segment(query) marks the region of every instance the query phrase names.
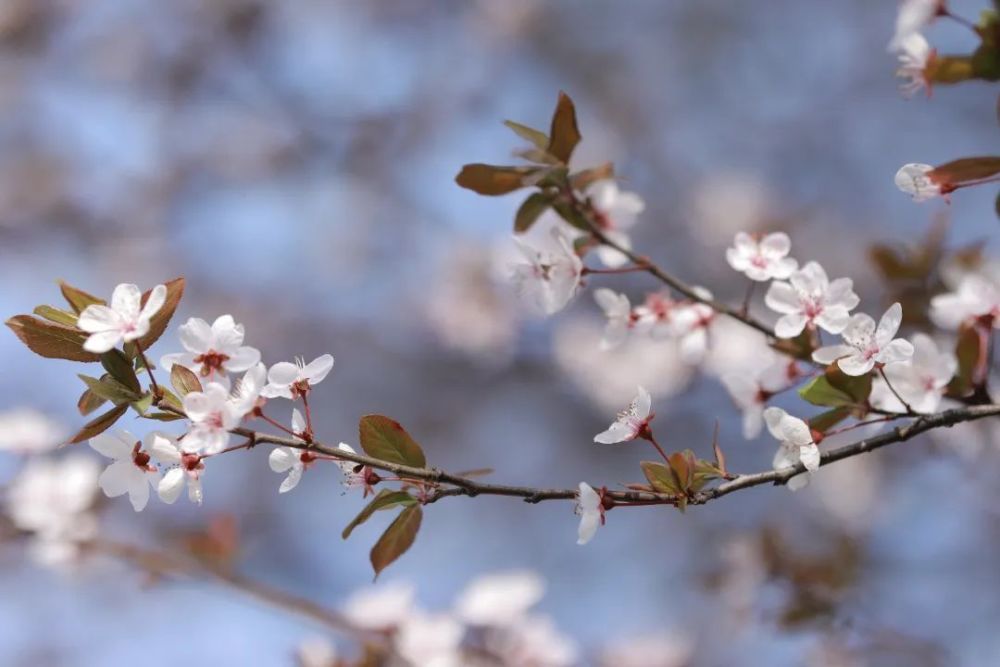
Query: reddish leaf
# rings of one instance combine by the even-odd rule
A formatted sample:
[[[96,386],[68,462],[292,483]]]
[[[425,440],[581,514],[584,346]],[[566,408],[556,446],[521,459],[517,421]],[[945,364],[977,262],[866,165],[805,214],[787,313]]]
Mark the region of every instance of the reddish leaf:
[[[28,348],[42,357],[87,362],[99,361],[100,355],[85,351],[82,346],[88,335],[82,331],[51,322],[29,315],[18,315],[7,320],[6,324]]]
[[[87,306],[94,304],[106,305],[106,301],[73,286],[60,279],[59,284],[60,290],[63,296],[78,316]]]
[[[528,231],[537,220],[552,204],[552,197],[539,191],[529,196],[522,204],[519,208],[516,214],[515,219],[514,232],[521,233]]]
[[[171,384],[176,391],[179,397],[183,397],[192,392],[202,392],[202,386],[200,380],[196,374],[186,367],[179,364],[174,364],[171,369],[170,378]]]
[[[382,571],[410,548],[414,542],[422,521],[422,508],[418,505],[414,505],[405,508],[388,527],[373,547],[370,553],[370,560],[377,578]]]
[[[380,415],[367,415],[361,418],[359,425],[359,439],[361,447],[369,456],[394,463],[420,468],[425,467],[426,461],[423,451],[413,438],[407,433],[399,423],[387,417]]]
[[[550,140],[547,151],[562,162],[568,164],[573,151],[582,138],[578,128],[574,104],[569,96],[560,91],[557,106],[552,118],[550,134]]]
[[[91,438],[105,431],[113,425],[128,409],[128,404],[123,404],[114,407],[110,410],[100,415],[82,427],[67,444],[75,444]]]
[[[455,179],[458,185],[483,195],[494,196],[504,195],[522,188],[532,185],[531,177],[539,171],[539,167],[525,167],[497,166],[479,163],[465,165]]]
[[[1000,157],[992,156],[982,156],[978,157],[962,158],[935,167],[928,175],[935,182],[947,184],[958,184],[982,180],[1000,173]]]

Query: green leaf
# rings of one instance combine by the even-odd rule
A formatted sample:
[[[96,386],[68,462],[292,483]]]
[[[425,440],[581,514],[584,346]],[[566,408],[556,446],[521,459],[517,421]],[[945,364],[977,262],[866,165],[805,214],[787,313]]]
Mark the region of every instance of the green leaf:
[[[519,208],[516,214],[515,219],[514,232],[521,233],[528,231],[541,215],[552,205],[553,196],[541,192],[537,192],[530,195],[522,204]]]
[[[856,377],[844,374],[835,363],[829,366],[824,374],[815,378],[798,390],[799,395],[806,401],[815,405],[828,407],[855,406],[863,404],[867,399],[871,391],[872,378],[870,374]]]
[[[417,500],[407,492],[388,489],[382,489],[376,496],[345,528],[342,533],[342,538],[347,539],[356,527],[360,525],[366,521],[377,511],[389,509],[396,506],[408,506],[417,504]]]
[[[425,467],[426,463],[423,451],[413,438],[407,433],[399,423],[385,416],[379,415],[367,415],[361,418],[359,425],[359,439],[361,447],[369,456],[394,463],[420,468]]]
[[[123,404],[114,407],[86,424],[73,437],[67,444],[75,444],[91,438],[103,432],[109,428],[128,410],[128,404]]]
[[[116,380],[107,375],[99,379],[80,374],[78,376],[87,386],[88,390],[97,396],[118,405],[125,403],[130,403],[137,400],[141,397],[141,393],[133,391]]]
[[[29,349],[42,357],[87,362],[98,361],[101,356],[84,350],[82,345],[88,336],[84,332],[28,315],[18,315],[7,319],[6,324]]]
[[[33,311],[34,314],[52,322],[75,329],[77,321],[77,316],[73,313],[65,311],[46,305],[39,305]]]
[[[569,96],[560,91],[556,109],[552,118],[549,143],[546,151],[564,163],[568,164],[574,149],[582,138],[578,128],[574,104]]]
[[[154,412],[152,413],[147,413],[143,415],[145,418],[165,422],[175,421],[184,419],[184,416],[169,412]]]
[[[688,449],[681,452],[676,452],[668,456],[671,470],[675,477],[675,481],[680,490],[685,493],[690,489],[697,460],[692,451]]]
[[[82,416],[86,416],[94,411],[106,402],[106,399],[101,397],[87,389],[83,393],[78,401],[77,406],[78,410]]]
[[[563,199],[559,199],[552,202],[552,207],[560,216],[564,220],[572,226],[583,231],[589,232],[591,227],[587,217],[578,210]]]
[[[59,284],[60,290],[63,296],[74,311],[78,315],[88,306],[93,304],[106,305],[106,301],[73,286],[60,279]]]
[[[852,410],[850,406],[842,406],[828,410],[808,419],[808,426],[812,430],[824,433],[835,425],[847,418],[852,414]]]
[[[202,392],[202,386],[199,378],[193,371],[179,364],[174,364],[171,369],[170,378],[171,384],[179,396],[183,397],[192,392]]]
[[[458,185],[483,195],[496,196],[507,194],[516,190],[533,185],[532,177],[539,172],[540,167],[522,167],[500,166],[476,163],[464,165],[455,180]]]
[[[131,403],[131,407],[141,416],[146,416],[146,414],[151,407],[153,402],[153,396],[152,392],[148,392],[137,400]]]
[[[101,361],[102,365],[111,377],[137,394],[141,393],[141,386],[135,371],[132,365],[126,356],[120,350],[113,349],[108,352],[101,355]]]
[[[535,129],[507,119],[503,124],[516,133],[520,137],[529,142],[537,148],[543,150],[547,150],[549,142],[549,137],[544,133]]]
[[[422,521],[422,508],[418,505],[413,505],[405,508],[388,527],[373,547],[370,553],[370,560],[374,570],[376,579],[382,571],[410,548],[414,542]]]
[[[654,489],[658,492],[678,495],[682,493],[681,489],[677,486],[676,474],[664,464],[650,461],[644,461],[639,464],[647,480]]]

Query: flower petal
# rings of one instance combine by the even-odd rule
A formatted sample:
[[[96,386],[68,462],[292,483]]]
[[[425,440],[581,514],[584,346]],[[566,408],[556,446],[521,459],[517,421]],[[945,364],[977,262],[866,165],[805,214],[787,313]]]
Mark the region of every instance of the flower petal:
[[[136,319],[139,315],[142,292],[136,284],[123,284],[116,285],[111,298],[110,307],[124,318],[130,320]]]
[[[896,302],[884,314],[880,320],[874,335],[876,342],[880,348],[884,347],[892,340],[899,328],[902,321],[902,309],[900,303]]]
[[[302,370],[301,375],[309,381],[310,385],[315,385],[322,381],[327,375],[333,367],[334,363],[333,355],[325,354],[318,357],[305,366]]]
[[[284,473],[292,467],[299,461],[299,457],[293,449],[285,447],[277,447],[272,450],[269,455],[268,460],[269,465],[272,471],[279,473]]]
[[[150,295],[138,316],[141,319],[149,319],[159,311],[165,302],[167,294],[167,290],[164,284],[158,284],[151,290]]]
[[[131,463],[131,457],[135,444],[139,441],[130,433],[123,430],[112,432],[105,432],[90,439],[89,444],[94,450],[106,457],[117,460],[125,460]]]
[[[185,323],[179,327],[179,336],[182,346],[189,352],[199,355],[210,351],[214,342],[212,330],[206,321],[200,318],[189,318]]]
[[[855,352],[854,348],[847,345],[839,344],[822,347],[814,351],[812,355],[812,359],[817,362],[825,364],[830,364],[837,360]]]
[[[279,488],[279,493],[287,493],[296,487],[301,479],[304,469],[302,466],[296,466],[291,468],[287,476],[283,481]]]
[[[796,313],[802,311],[802,304],[798,293],[794,287],[787,282],[777,281],[771,284],[765,296],[765,303],[769,309],[782,314]]]
[[[167,471],[158,483],[157,492],[161,500],[168,504],[173,504],[178,498],[184,486],[185,473],[181,468],[175,467]]]

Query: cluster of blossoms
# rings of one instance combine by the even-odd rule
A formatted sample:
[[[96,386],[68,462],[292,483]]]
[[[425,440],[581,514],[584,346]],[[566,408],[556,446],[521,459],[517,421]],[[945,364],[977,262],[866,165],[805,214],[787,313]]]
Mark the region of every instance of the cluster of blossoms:
[[[341,609],[344,617],[356,627],[381,634],[389,639],[388,650],[392,655],[387,664],[420,667],[485,666],[506,667],[564,667],[579,664],[581,649],[559,630],[552,618],[533,610],[545,593],[545,581],[535,573],[524,569],[482,575],[469,583],[458,595],[448,610],[431,612],[417,605],[414,587],[404,582],[392,582],[356,592],[347,599]],[[681,667],[690,659],[693,645],[678,634],[660,634],[633,637],[609,646],[602,651],[599,664],[609,667]],[[317,637],[302,643],[297,652],[299,663],[306,667],[335,667],[341,654],[337,647],[326,639]],[[373,662],[386,659],[381,649],[368,646]]]
[[[91,448],[113,461],[98,477],[99,486],[109,498],[127,494],[135,511],[145,508],[152,488],[165,503],[174,503],[186,487],[190,501],[201,504],[203,496],[201,480],[206,460],[227,450],[233,431],[249,418],[265,418],[261,409],[269,399],[302,400],[307,416],[294,409],[290,428],[280,428],[306,445],[312,440],[312,427],[308,414],[308,396],[312,388],[326,378],[335,361],[329,353],[309,362],[280,362],[266,368],[257,349],[244,345],[245,329],[228,314],[219,317],[211,324],[201,318],[191,318],[178,329],[183,352],[162,355],[159,365],[167,372],[180,365],[204,380],[200,389],[183,395],[182,410],[189,424],[185,433],[176,437],[156,430],[140,440],[127,431],[106,432],[89,439]],[[109,305],[91,304],[79,315],[78,326],[90,334],[83,346],[87,351],[101,353],[142,337],[150,330],[150,322],[165,302],[167,289],[163,284],[154,287],[144,305],[139,287],[125,283],[115,288]],[[268,460],[273,471],[287,475],[279,489],[283,494],[297,485],[305,468],[321,457],[308,451],[284,447],[273,449]],[[338,460],[345,475],[345,484],[349,489],[363,486],[363,477],[349,464]],[[340,449],[354,454],[352,447],[341,442]],[[233,374],[244,374],[234,381]]]
[[[511,264],[510,275],[516,289],[523,299],[542,314],[551,315],[565,308],[579,290],[585,272],[576,241],[587,241],[589,235],[560,224],[556,215],[546,213],[536,226],[530,241],[515,235],[514,240],[522,255],[522,261]],[[632,226],[645,207],[643,200],[635,193],[622,191],[613,180],[601,180],[591,185],[586,193],[596,221],[610,240],[627,249],[632,246],[625,230]],[[595,253],[602,264],[613,269],[628,263],[628,257],[614,248],[602,244]]]

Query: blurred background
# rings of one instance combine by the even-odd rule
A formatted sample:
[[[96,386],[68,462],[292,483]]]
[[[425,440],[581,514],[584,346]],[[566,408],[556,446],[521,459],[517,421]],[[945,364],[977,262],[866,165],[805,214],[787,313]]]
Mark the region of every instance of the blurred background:
[[[591,441],[643,383],[652,393],[661,441],[709,457],[715,419],[733,470],[767,470],[775,447],[769,436],[743,441],[738,414],[716,376],[687,368],[670,345],[637,341],[609,354],[597,350],[603,319],[589,293],[551,320],[530,318],[501,274],[511,251],[510,220],[524,195],[485,199],[454,185],[463,162],[505,163],[521,142],[500,124],[506,118],[545,128],[560,88],[576,100],[584,140],[573,159],[577,168],[613,159],[624,188],[640,193],[648,205],[633,233],[635,247],[724,300],[739,301],[746,286],[726,265],[723,253],[737,230],[783,229],[792,235],[794,257],[820,261],[832,276],[853,276],[865,312],[881,314],[887,294],[867,256],[872,242],[918,241],[935,217],[950,218],[950,244],[987,240],[997,232],[990,189],[964,190],[953,203],[916,205],[893,187],[892,176],[903,162],[938,162],[996,150],[995,91],[984,84],[935,89],[933,100],[900,98],[887,48],[897,6],[890,0],[724,2],[406,1],[351,2],[227,0],[1,0],[0,22],[0,312],[7,316],[58,301],[57,278],[104,296],[120,281],[148,286],[183,274],[189,287],[174,321],[232,313],[268,363],[331,352],[337,360],[331,376],[312,394],[319,435],[357,444],[356,420],[364,413],[389,413],[419,439],[433,464],[452,470],[492,467],[492,481],[565,487],[581,481],[636,482],[642,445],[596,446]],[[570,503],[525,504],[504,498],[452,499],[429,506],[417,545],[382,576],[415,584],[422,605],[444,609],[468,581],[483,572],[524,567],[541,573],[549,588],[540,606],[578,646],[586,664],[610,642],[652,634],[682,644],[676,665],[984,665],[1000,654],[1000,524],[995,427],[962,429],[953,439],[928,438],[825,468],[805,491],[756,488],[683,515],[661,508],[615,512],[591,544],[579,548]],[[322,630],[203,582],[149,586],[133,568],[104,562],[56,575],[12,549],[0,549],[0,657],[8,665],[288,664],[299,641]],[[157,503],[136,515],[124,500],[109,502],[101,526],[117,540],[156,545],[205,526],[211,516],[233,515],[240,531],[240,571],[332,607],[372,580],[367,553],[385,519],[378,517],[345,542],[339,532],[364,504],[357,495],[344,496],[335,471],[310,471],[295,491],[278,499],[279,481],[258,449],[206,472],[204,506]],[[36,358],[7,333],[1,337],[0,411],[31,405],[71,430],[79,426],[77,366]],[[973,36],[951,24],[933,26],[927,37],[942,52],[970,49]],[[624,276],[601,282],[640,298],[648,280]],[[153,358],[179,349],[174,326],[153,349]],[[984,3],[952,2],[954,12],[974,19]],[[0,461],[0,484],[20,465],[8,455]]]

